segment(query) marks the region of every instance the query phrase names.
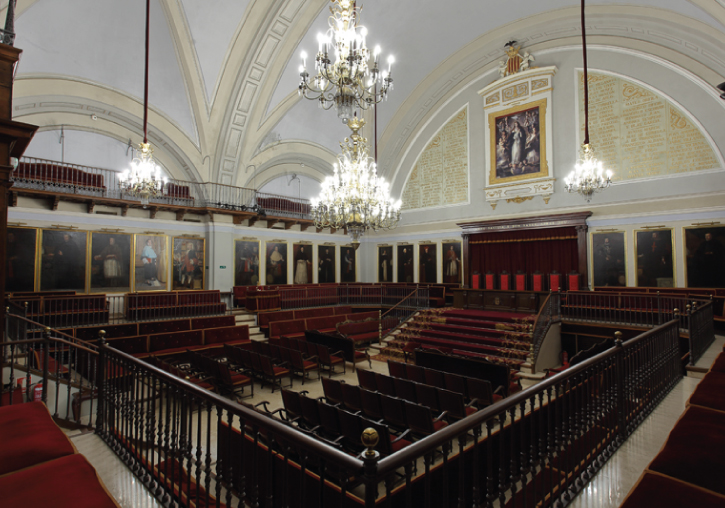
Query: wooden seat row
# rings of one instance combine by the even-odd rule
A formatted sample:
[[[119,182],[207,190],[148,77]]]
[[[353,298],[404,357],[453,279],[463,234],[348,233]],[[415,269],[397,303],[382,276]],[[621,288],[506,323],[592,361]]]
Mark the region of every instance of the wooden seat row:
[[[20,162],[18,166],[12,173],[13,180],[30,181],[37,181],[44,182],[75,188],[75,187],[88,188],[101,191],[105,191],[104,179],[103,175],[89,172],[70,166],[55,164],[48,161],[48,163],[34,163]]]
[[[91,295],[54,295],[50,296],[41,294],[37,296],[13,296],[8,301],[22,308],[27,305],[27,318],[56,328],[60,327],[107,322],[109,317],[109,313],[107,299],[105,294]]]
[[[124,299],[125,315],[128,320],[135,321],[145,319],[182,316],[224,314],[228,308],[221,300],[221,292],[217,290],[199,290],[197,291],[167,291],[136,293],[127,293]]]
[[[370,311],[361,313],[339,314],[328,316],[301,318],[282,321],[274,321],[269,324],[269,330],[268,335],[270,339],[275,339],[284,336],[292,338],[304,337],[305,330],[317,330],[325,332],[336,332],[339,325],[346,322],[358,322],[370,319],[378,319],[379,315],[379,311]],[[377,320],[375,325],[377,338]],[[351,331],[356,330],[352,326]],[[361,334],[367,332],[361,331]]]
[[[332,306],[330,307],[323,307],[303,309],[290,310],[267,313],[260,313],[258,317],[258,325],[265,336],[269,337],[269,324],[275,321],[285,321],[298,319],[351,314],[352,310],[351,306]]]
[[[325,345],[332,351],[337,351],[342,355],[345,360],[353,365],[355,371],[357,362],[367,361],[370,367],[372,365],[369,353],[367,347],[360,347],[360,343],[358,343],[337,333],[324,333],[314,330],[307,330],[304,335],[305,341]]]
[[[236,322],[234,316],[223,316],[203,317],[158,321],[154,321],[108,325],[103,325],[62,330],[63,332],[82,340],[89,341],[98,339],[101,330],[106,332],[105,336],[107,339],[173,332],[211,328],[234,327]]]
[[[120,507],[109,493],[95,470],[83,455],[77,453],[71,441],[52,419],[45,405],[39,401],[0,407],[0,433],[3,437],[0,449],[0,489],[3,506],[51,506],[63,508],[115,508]]]

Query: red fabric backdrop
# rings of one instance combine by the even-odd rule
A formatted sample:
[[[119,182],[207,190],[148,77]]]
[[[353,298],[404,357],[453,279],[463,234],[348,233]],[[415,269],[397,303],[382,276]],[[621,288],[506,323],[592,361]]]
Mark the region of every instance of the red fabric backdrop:
[[[484,273],[488,271],[499,273],[505,270],[511,273],[521,270],[528,274],[535,272],[549,273],[555,270],[561,273],[567,273],[573,270],[578,271],[578,256],[577,233],[574,227],[517,231],[471,235],[469,239],[470,272]]]

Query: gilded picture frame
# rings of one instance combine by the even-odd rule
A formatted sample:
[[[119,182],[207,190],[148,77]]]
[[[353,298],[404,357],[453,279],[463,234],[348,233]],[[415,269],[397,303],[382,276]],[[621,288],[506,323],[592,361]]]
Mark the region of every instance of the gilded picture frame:
[[[438,256],[438,245],[435,243],[422,243],[418,245],[419,262],[418,265],[418,279],[419,283],[434,284],[438,282],[437,278]]]
[[[676,263],[674,233],[672,228],[650,228],[634,231],[635,245],[635,271],[636,279],[634,284],[638,287],[676,287]]]
[[[443,241],[441,247],[441,270],[443,283],[453,283],[462,284],[463,276],[462,244],[460,241],[452,242],[447,242]]]
[[[265,285],[284,285],[288,283],[288,272],[287,268],[288,258],[288,244],[285,242],[266,242],[265,249],[265,264],[266,270]]]
[[[688,226],[682,228],[683,248],[683,256],[685,268],[685,285],[689,288],[725,288],[725,226],[713,224],[709,225]]]
[[[317,259],[318,283],[332,283],[336,282],[336,245],[317,245],[318,254]]]
[[[490,138],[489,142],[490,164],[489,185],[503,184],[547,177],[549,173],[546,150],[546,127],[547,99],[541,99],[500,111],[493,112],[488,115]]]
[[[356,252],[355,248],[351,246],[340,246],[340,282],[357,282],[357,275]]]
[[[91,231],[88,249],[87,278],[89,282],[89,293],[124,293],[130,291],[132,278],[132,259],[133,235],[127,233],[113,232]]]
[[[393,274],[393,247],[390,245],[378,245],[377,252],[377,281],[380,283],[388,283],[393,282],[394,277]]]
[[[205,238],[183,236],[181,237],[173,237],[172,242],[173,250],[172,258],[173,262],[172,281],[172,290],[201,290],[205,289]]]
[[[132,288],[136,292],[168,290],[170,280],[168,275],[169,259],[169,236],[161,234],[144,233],[134,235],[133,259],[132,264]]]
[[[233,264],[234,274],[234,286],[256,286],[260,284],[260,241],[248,239],[235,239],[234,244],[234,260]]]
[[[6,263],[5,270],[6,278],[5,289],[6,293],[37,291],[38,276],[37,263],[39,244],[39,228],[9,226],[7,230],[6,245]]]
[[[313,247],[311,244],[297,243],[293,243],[293,284],[299,285],[313,283]]]
[[[86,272],[87,260],[88,232],[84,231],[57,229],[41,229],[40,249],[39,286],[40,291],[67,290],[74,290],[80,293],[88,293]]]
[[[627,263],[627,240],[625,231],[592,231],[589,236],[590,270],[592,287],[626,287],[628,278]]]
[[[414,244],[404,244],[402,245],[397,245],[396,282],[410,283],[414,282]]]

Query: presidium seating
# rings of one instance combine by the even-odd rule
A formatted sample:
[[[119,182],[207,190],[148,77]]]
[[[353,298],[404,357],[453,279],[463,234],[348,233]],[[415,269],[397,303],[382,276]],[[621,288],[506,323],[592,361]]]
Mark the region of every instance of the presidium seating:
[[[3,444],[0,448],[0,491],[2,495],[2,505],[9,507],[31,507],[52,506],[58,508],[115,508],[120,507],[110,495],[94,469],[84,456],[77,453],[71,441],[52,419],[45,405],[39,401],[0,407],[0,433],[3,437]]]
[[[530,351],[533,324],[535,316],[527,314],[504,312],[451,309],[444,310],[430,309],[418,313],[401,331],[383,352],[386,357],[401,360],[405,358],[404,351],[420,347],[424,349],[436,349],[443,352],[464,356],[482,358],[495,363],[504,364],[517,369],[523,364]]]

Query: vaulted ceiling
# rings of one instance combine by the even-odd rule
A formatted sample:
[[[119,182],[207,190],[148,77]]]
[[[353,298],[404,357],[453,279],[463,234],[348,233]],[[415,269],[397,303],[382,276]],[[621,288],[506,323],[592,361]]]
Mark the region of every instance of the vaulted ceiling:
[[[314,55],[317,33],[326,30],[329,0],[151,0],[150,138],[162,163],[175,178],[246,186],[257,185],[298,166],[296,171],[319,181],[328,172],[339,142],[348,132],[333,112],[318,109],[316,103],[297,96],[299,56],[303,49]],[[505,43],[513,38],[525,46],[548,50],[579,45],[579,2],[575,0],[510,0],[506,2],[409,0],[363,0],[362,23],[369,28],[368,44],[381,44],[384,53],[397,57],[393,72],[395,88],[378,108],[377,135],[382,172],[393,172],[420,124],[464,83],[498,66]],[[144,0],[17,0],[16,45],[24,51],[16,73],[15,118],[51,130],[61,127],[103,135],[123,143],[140,141],[142,112]],[[596,45],[631,48],[663,58],[714,85],[725,75],[725,0],[593,0],[588,3],[588,34]]]

